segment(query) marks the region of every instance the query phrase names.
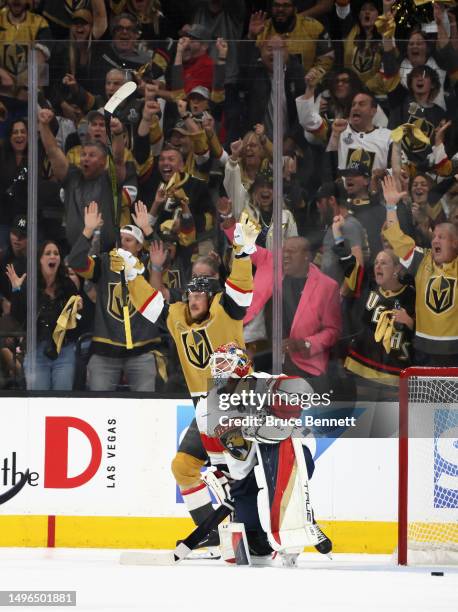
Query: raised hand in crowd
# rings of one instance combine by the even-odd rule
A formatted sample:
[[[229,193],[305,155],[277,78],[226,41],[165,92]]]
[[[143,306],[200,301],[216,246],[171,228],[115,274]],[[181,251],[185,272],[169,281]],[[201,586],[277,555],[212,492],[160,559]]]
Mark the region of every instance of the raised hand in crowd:
[[[157,117],[161,110],[160,105],[154,98],[149,100],[145,100],[142,113],[142,118],[146,121],[151,122],[155,116]]]
[[[407,195],[407,191],[399,191],[394,178],[390,175],[386,175],[382,182],[383,193],[386,205],[389,206],[395,206],[403,198]]]
[[[116,117],[112,117],[110,121],[110,130],[112,135],[115,136],[119,136],[123,134],[124,130],[122,122],[117,118]]]
[[[156,83],[146,83],[145,86],[145,101],[155,100],[155,99],[159,92],[159,85]]]
[[[218,202],[216,204],[216,210],[218,211],[219,215],[224,222],[223,225],[225,227],[229,227],[233,222],[234,216],[232,213],[232,200],[231,200],[225,196],[220,197],[222,198],[218,198]],[[231,220],[230,224],[225,222]]]
[[[62,80],[62,83],[70,88],[70,89],[74,90],[78,89],[78,84],[76,79],[74,75],[70,73],[67,73]]]
[[[134,205],[135,213],[132,213],[132,217],[135,223],[142,231],[145,236],[149,236],[154,231],[150,223],[150,218],[148,212],[147,206],[143,202],[139,200]]]
[[[175,61],[175,65],[181,65],[183,62],[183,54],[190,44],[190,38],[188,37],[181,37],[178,41],[176,50]]]
[[[243,147],[243,143],[242,139],[239,138],[238,140],[231,143],[230,145],[231,153],[230,157],[234,162],[239,160],[241,156]]]
[[[19,290],[24,282],[26,278],[26,272],[22,276],[18,276],[16,272],[13,264],[6,264],[6,274],[11,284],[13,292]]]
[[[38,111],[38,122],[44,125],[49,125],[54,118],[55,117],[54,112],[50,109],[43,108]]]
[[[215,45],[217,52],[217,61],[219,61],[223,62],[226,60],[228,52],[228,45],[227,41],[223,38],[217,38]]]
[[[91,239],[95,231],[99,229],[103,224],[103,218],[101,213],[99,210],[97,202],[91,201],[88,206],[84,207],[84,228],[83,233],[87,239]]]
[[[322,76],[322,72],[316,68],[311,68],[306,75],[304,80],[305,80],[306,89],[305,96],[310,97],[315,91],[315,89],[320,81]]]
[[[167,194],[164,185],[160,185],[156,192],[155,198],[150,209],[150,213],[153,217],[157,218],[161,209],[164,205],[167,199]]]
[[[345,222],[345,218],[341,214],[334,216],[332,226],[332,230],[334,239],[342,237],[342,228]]]
[[[161,271],[166,261],[168,252],[164,245],[163,241],[154,241],[150,244],[149,251],[149,257],[152,265],[158,269],[154,271]],[[153,267],[153,271],[155,268]]]
[[[202,120],[202,127],[204,130],[208,138],[212,137],[215,131],[215,121],[213,117],[210,113],[206,112],[203,117]]]
[[[295,157],[285,156],[283,159],[283,179],[286,181],[290,181],[292,175],[296,174],[297,170],[297,161]]]
[[[434,142],[435,146],[438,146],[444,143],[445,139],[445,133],[452,123],[451,120],[447,121],[445,119],[441,120],[437,128],[435,128],[434,133]]]
[[[256,11],[251,15],[249,23],[248,32],[248,39],[255,40],[262,31],[263,31],[267,17],[267,13],[263,11]]]
[[[332,131],[334,135],[336,135],[340,136],[341,133],[347,128],[348,124],[348,120],[343,118],[339,118],[335,119],[332,125]]]

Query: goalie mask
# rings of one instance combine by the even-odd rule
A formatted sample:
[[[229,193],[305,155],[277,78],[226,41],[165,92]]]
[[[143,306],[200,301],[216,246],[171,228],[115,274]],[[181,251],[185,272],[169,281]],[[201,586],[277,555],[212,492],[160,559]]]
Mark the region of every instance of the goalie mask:
[[[252,364],[245,350],[239,347],[235,342],[222,345],[211,355],[209,364],[212,376],[216,380],[226,379],[230,377],[237,378],[245,377],[249,374]]]

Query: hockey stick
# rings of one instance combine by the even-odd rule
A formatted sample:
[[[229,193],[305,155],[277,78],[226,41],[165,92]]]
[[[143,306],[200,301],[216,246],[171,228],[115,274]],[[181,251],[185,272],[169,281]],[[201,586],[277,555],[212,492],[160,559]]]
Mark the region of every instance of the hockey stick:
[[[121,86],[108,101],[104,107],[104,116],[108,142],[109,170],[113,199],[114,213],[114,220],[119,232],[120,226],[121,207],[118,201],[118,188],[115,165],[113,156],[110,123],[115,110],[130,96],[136,91],[137,86],[134,82],[130,81]],[[128,290],[125,275],[125,271],[121,270],[120,275],[121,285],[122,307],[127,349],[132,349],[133,347],[129,312],[128,305]]]
[[[0,495],[0,505],[7,502],[17,494],[24,487],[27,482],[29,475],[29,470],[27,469],[24,473],[19,481],[10,489],[4,493]]]
[[[194,531],[178,544],[174,551],[153,551],[145,553],[139,552],[126,552],[121,554],[120,563],[124,565],[175,565],[186,558],[209,534],[215,528],[228,516],[234,511],[234,507],[227,501],[225,502],[210,514]]]

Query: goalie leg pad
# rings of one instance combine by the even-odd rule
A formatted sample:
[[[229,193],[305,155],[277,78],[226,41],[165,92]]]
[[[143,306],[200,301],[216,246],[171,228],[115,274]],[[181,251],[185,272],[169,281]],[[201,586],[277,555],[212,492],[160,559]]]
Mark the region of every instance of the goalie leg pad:
[[[313,522],[313,514],[308,486],[308,474],[306,458],[310,453],[304,453],[304,448],[298,439],[287,439],[276,445],[257,445],[258,464],[255,468],[255,474],[259,489],[258,498],[258,510],[261,524],[267,535],[269,542],[273,549],[278,551],[301,552],[304,546],[315,545],[316,536],[311,529]]]

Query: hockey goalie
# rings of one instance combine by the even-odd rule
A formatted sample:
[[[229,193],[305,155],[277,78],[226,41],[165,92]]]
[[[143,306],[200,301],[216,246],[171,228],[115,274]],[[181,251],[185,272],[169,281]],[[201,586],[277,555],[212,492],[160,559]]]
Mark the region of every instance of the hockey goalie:
[[[329,554],[333,545],[316,523],[310,499],[308,482],[314,472],[314,462],[309,449],[303,442],[303,428],[301,424],[301,403],[297,399],[314,393],[312,387],[303,379],[252,372],[251,363],[244,350],[232,342],[219,347],[209,359],[214,384],[210,392],[199,400],[196,409],[197,422],[203,443],[214,471],[208,471],[204,479],[214,491],[222,505],[230,510],[233,522],[240,529],[229,529],[227,524],[219,526],[222,555],[227,561],[233,562],[252,557],[268,557],[278,552],[284,565],[293,566],[305,546],[315,546],[320,553]]]

